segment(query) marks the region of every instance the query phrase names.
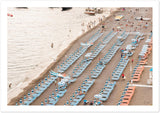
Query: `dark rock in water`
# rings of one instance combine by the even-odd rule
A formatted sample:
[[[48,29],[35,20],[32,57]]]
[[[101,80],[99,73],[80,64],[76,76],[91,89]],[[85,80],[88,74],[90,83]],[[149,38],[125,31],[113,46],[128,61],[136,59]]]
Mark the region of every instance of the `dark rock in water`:
[[[64,11],[72,9],[72,7],[62,7],[62,11]]]
[[[15,7],[18,9],[28,9],[28,7]]]

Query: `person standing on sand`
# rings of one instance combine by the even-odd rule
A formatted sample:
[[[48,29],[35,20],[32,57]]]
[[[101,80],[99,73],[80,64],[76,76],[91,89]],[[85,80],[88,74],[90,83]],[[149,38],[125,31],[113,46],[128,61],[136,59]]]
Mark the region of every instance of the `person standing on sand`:
[[[122,76],[122,79],[126,79],[125,78],[124,74],[120,75]]]
[[[12,84],[13,83],[9,83],[9,88],[11,88]]]

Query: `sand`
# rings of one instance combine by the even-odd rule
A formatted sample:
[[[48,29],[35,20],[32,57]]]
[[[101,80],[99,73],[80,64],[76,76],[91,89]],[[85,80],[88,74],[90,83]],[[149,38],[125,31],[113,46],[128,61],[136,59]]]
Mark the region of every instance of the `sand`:
[[[102,104],[106,105],[116,105],[118,102],[127,82],[131,80],[130,67],[131,63],[131,59],[134,59],[134,64],[133,62],[132,67],[133,69],[136,64],[138,60],[138,55],[141,50],[142,47],[148,37],[148,35],[146,35],[144,40],[141,40],[141,41],[135,51],[133,56],[129,58],[130,60],[125,70],[124,69],[124,73],[127,77],[125,81],[121,79],[117,81],[116,87],[115,88],[107,101]],[[74,90],[78,88],[87,75],[90,75],[90,71],[94,68],[100,58],[102,58],[116,41],[116,37],[120,35],[122,33],[118,33],[105,47],[100,53],[92,62],[77,80],[76,82],[71,84],[67,87],[67,91],[65,95],[61,98],[59,100],[56,105],[64,105],[64,104],[70,97],[74,91]],[[113,71],[117,65],[120,59],[120,51],[118,51],[111,61],[107,64],[105,68],[101,74],[96,80],[94,84],[91,88],[86,94],[84,99],[91,100],[93,100],[95,94],[98,94],[99,92],[104,86],[105,81],[109,76],[110,78]],[[105,35],[109,33],[113,27],[116,27],[120,25],[118,24],[122,24],[121,27],[123,30],[130,31],[134,31],[133,27],[125,27],[125,25],[126,21],[122,21],[125,19],[123,19],[119,22],[115,21],[114,19],[114,15],[122,14],[129,20],[133,22],[134,22],[134,27],[136,27],[138,23],[134,18],[129,15],[133,15],[133,11],[132,14],[128,14],[131,10],[135,10],[135,8],[127,8],[127,10],[122,12],[117,12],[108,18],[107,18],[105,22],[106,32],[104,32],[104,35],[95,42],[93,47],[90,47],[85,53],[89,52],[92,48],[93,48],[103,39]],[[133,105],[151,105],[152,103],[152,89],[137,87],[133,99],[130,104]],[[75,50],[77,46],[79,46],[80,42],[86,41],[89,37],[90,37],[97,31],[100,26],[97,26],[97,27],[87,33],[80,38],[78,39],[70,46],[72,48],[68,48],[67,53],[65,52],[63,53],[67,56]],[[52,84],[47,90],[43,92],[43,94],[34,101],[31,105],[40,105],[41,101],[45,101],[43,100],[50,95],[55,88],[55,84]],[[145,8],[141,8],[139,13],[134,14],[137,16],[152,17],[152,13],[151,15],[152,10],[150,7],[146,13]],[[84,54],[64,73],[68,74],[71,73],[73,69],[83,58],[85,54]],[[146,67],[144,73],[142,74],[147,76],[142,76],[140,82],[134,84],[147,84],[146,81],[148,74],[147,68]],[[135,35],[129,35],[127,39],[125,41],[121,48],[125,48],[126,46],[127,45],[131,43],[131,39],[135,37]],[[65,58],[62,54],[62,56],[59,56],[59,59],[51,69],[53,69],[56,73],[57,69],[55,67],[56,65],[61,63]],[[9,104],[15,104],[16,101],[23,96],[23,94],[27,93],[27,91],[25,91],[20,95],[12,100]],[[152,28],[151,24],[147,29],[141,29],[137,30],[144,33],[149,33],[152,29]],[[147,65],[152,65],[152,58],[151,56]],[[143,96],[144,92],[148,92],[148,93],[144,98]],[[38,81],[34,81],[35,85],[40,79],[40,78],[36,80]],[[79,106],[83,104],[82,100],[79,104]],[[25,89],[27,89],[31,88],[34,84]],[[46,74],[42,74],[41,76],[48,75]],[[145,25],[145,23],[142,24]],[[152,54],[149,55],[152,56]],[[139,98],[138,100],[136,99]]]
[[[60,8],[55,8],[51,9],[46,7],[42,8],[29,7],[28,9],[24,9],[8,8],[8,13],[13,14],[13,17],[8,17],[8,85],[12,82],[12,88],[8,88],[8,102],[22,92],[24,88],[28,86],[33,80],[37,79],[47,71],[44,71],[50,69],[55,60],[57,63],[60,53],[64,53],[70,46],[75,41],[83,34],[81,30],[84,29],[86,33],[88,31],[87,27],[87,23],[91,21],[96,21],[95,25],[97,25],[99,22],[98,18],[102,18],[104,16],[108,16],[110,13],[110,9],[115,10],[117,8],[104,8],[104,13],[100,14],[96,14],[95,16],[91,16],[84,14],[85,8],[74,8],[70,10],[62,12]],[[50,47],[52,42],[55,44],[53,48]],[[84,22],[84,26],[80,25]]]

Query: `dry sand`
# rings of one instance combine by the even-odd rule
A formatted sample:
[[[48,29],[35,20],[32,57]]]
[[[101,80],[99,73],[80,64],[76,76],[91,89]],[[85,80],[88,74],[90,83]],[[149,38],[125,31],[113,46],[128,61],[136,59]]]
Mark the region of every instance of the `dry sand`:
[[[138,24],[137,20],[134,19],[134,16],[132,17],[129,15],[133,15],[133,10],[135,10],[135,8],[127,8],[126,11],[121,12],[117,12],[106,19],[105,23],[106,31],[105,31],[103,36],[97,40],[94,44],[95,45],[91,47],[84,53],[90,52],[90,50],[96,46],[111,30],[114,26],[114,28],[122,24],[121,26],[123,30],[131,31],[135,31],[133,27],[125,27],[126,21],[124,20],[125,19],[127,19],[132,22],[134,22],[134,27],[139,26],[136,24]],[[115,88],[107,101],[102,104],[107,105],[116,105],[118,102],[127,82],[130,81],[131,77],[130,71],[129,71],[131,63],[131,59],[134,59],[134,64],[133,62],[132,67],[133,69],[136,64],[138,60],[138,55],[141,50],[142,47],[148,37],[149,36],[145,36],[146,38],[140,42],[138,47],[136,49],[133,56],[128,58],[130,59],[130,60],[125,70],[124,69],[124,73],[127,77],[125,81],[124,81],[120,79],[118,80]],[[99,60],[99,58],[102,58],[108,51],[116,41],[116,37],[120,35],[122,33],[118,33],[105,47],[86,69],[78,78],[75,83],[70,84],[67,88],[67,91],[65,95],[61,98],[59,100],[56,105],[64,105],[64,104],[70,97],[75,90],[76,89],[80,86],[82,82],[86,77],[88,75],[90,75],[90,72],[95,66]],[[99,92],[104,86],[105,81],[109,76],[110,78],[113,71],[117,65],[119,61],[121,55],[119,50],[112,59],[106,66],[102,73],[101,74],[96,80],[94,84],[91,88],[87,93],[84,99],[91,100],[93,100],[95,94],[98,94]],[[131,100],[131,105],[151,105],[152,103],[152,89],[151,89],[139,87],[136,89],[132,102]],[[51,69],[53,69],[56,73],[57,69],[55,67],[62,62],[65,58],[64,54],[68,56],[70,54],[74,52],[76,48],[80,45],[80,42],[83,42],[89,39],[101,26],[97,26],[97,27],[87,33],[78,39],[69,46],[71,47],[67,49],[67,53],[65,50],[59,57],[59,59]],[[50,95],[55,88],[55,84],[52,84],[47,90],[43,92],[43,94],[34,101],[31,105],[40,105],[41,101],[42,101]],[[150,8],[141,8],[139,12],[134,15],[138,16],[144,15],[142,16],[144,17],[152,17],[152,9]],[[27,90],[31,90],[29,89],[44,77],[42,77],[33,82],[36,83],[34,84],[30,84],[30,86],[21,94],[10,102],[10,104],[15,104],[15,102],[25,94],[27,93]],[[68,74],[71,73],[73,69],[83,58],[85,54],[84,54],[64,73]],[[143,75],[147,75],[146,76],[142,76],[141,80],[136,84],[146,84],[146,80],[148,75],[147,67],[143,73]],[[131,43],[131,39],[135,37],[135,35],[129,35],[127,39],[125,41],[121,48],[125,48],[126,46],[127,45]],[[120,22],[114,20],[114,15],[117,15],[120,14],[124,15],[124,18]],[[149,33],[152,29],[151,23],[147,29],[139,29],[138,31],[145,33]],[[152,57],[149,57],[149,60],[148,65],[152,65]],[[48,71],[47,70],[40,76],[45,76]],[[132,10],[132,14],[128,14],[130,10]],[[143,94],[148,93],[146,96],[143,96]],[[79,105],[83,104],[82,100]],[[146,13],[145,9],[149,10]],[[145,22],[141,24],[145,25]],[[149,55],[152,56],[152,54]]]

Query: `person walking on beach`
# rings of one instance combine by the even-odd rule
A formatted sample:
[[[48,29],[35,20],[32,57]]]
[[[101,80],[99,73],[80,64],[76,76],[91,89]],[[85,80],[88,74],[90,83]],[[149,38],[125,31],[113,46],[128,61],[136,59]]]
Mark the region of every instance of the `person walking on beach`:
[[[133,65],[133,61],[134,61],[132,58],[132,63]]]
[[[122,79],[126,79],[125,78],[124,74],[120,75],[122,76]]]

